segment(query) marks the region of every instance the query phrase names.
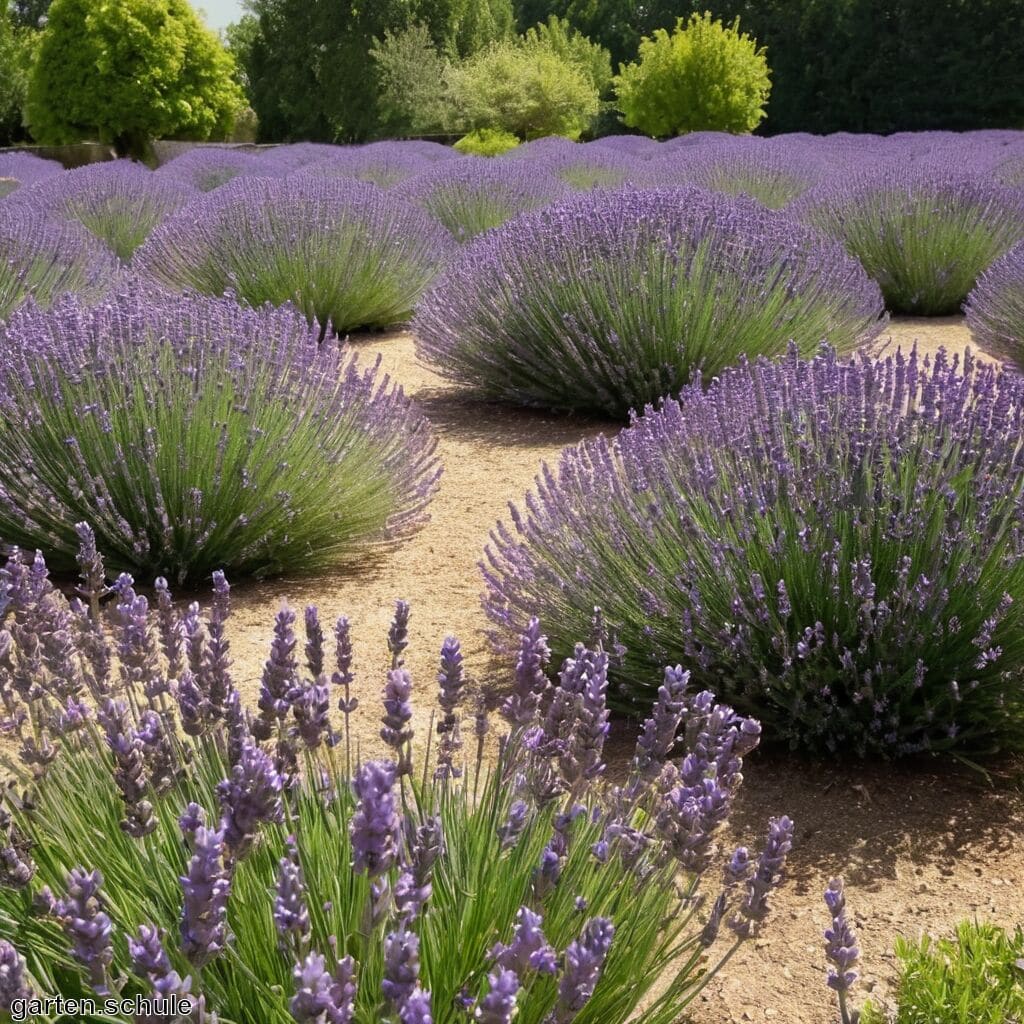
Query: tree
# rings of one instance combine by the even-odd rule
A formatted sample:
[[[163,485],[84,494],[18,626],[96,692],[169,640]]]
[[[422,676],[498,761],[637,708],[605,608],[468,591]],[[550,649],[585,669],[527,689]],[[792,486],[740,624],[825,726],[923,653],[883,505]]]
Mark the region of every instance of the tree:
[[[449,61],[438,52],[427,26],[421,22],[399,32],[386,31],[383,40],[375,40],[369,55],[377,66],[379,127],[380,134],[391,136],[425,135],[445,132],[452,127],[453,113],[445,83]]]
[[[143,156],[154,137],[202,139],[226,136],[244,103],[233,60],[185,0],[54,0],[29,85],[27,117],[33,135],[39,142],[59,144],[91,139],[112,143],[121,155]]]
[[[17,26],[6,14],[0,13],[0,146],[20,141],[24,138],[24,108],[32,62],[38,33]]]
[[[598,91],[586,73],[574,64],[565,62],[552,49],[524,44],[522,39],[496,44],[448,71],[448,84],[456,107],[470,127],[504,130],[525,139],[555,134],[577,139],[596,116],[599,108]]]
[[[17,25],[29,28],[36,29],[43,25],[48,15],[52,0],[12,0],[9,6],[11,16]]]
[[[604,94],[611,83],[613,76],[609,52],[573,28],[567,20],[551,15],[547,20],[527,30],[523,38],[523,45],[532,50],[546,50],[553,53],[563,61],[578,68],[586,75],[600,94]]]
[[[470,56],[491,44],[508,38],[514,33],[515,17],[511,0],[418,0],[415,4],[415,19],[427,27],[437,49],[451,60]]]
[[[658,138],[692,131],[707,130],[741,133],[752,131],[763,118],[771,84],[765,52],[750,36],[739,32],[739,18],[728,28],[706,11],[702,16],[694,14],[686,24],[680,18],[672,35],[662,29],[640,42],[639,62],[624,67],[615,81],[616,93],[626,124]]]

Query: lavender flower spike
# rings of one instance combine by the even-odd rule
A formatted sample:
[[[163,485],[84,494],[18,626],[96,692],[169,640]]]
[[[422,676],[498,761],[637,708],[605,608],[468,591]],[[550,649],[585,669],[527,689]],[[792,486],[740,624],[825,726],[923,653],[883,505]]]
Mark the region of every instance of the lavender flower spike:
[[[854,968],[859,960],[860,952],[855,933],[847,921],[845,896],[842,879],[832,879],[825,891],[824,899],[832,915],[832,926],[824,932],[826,957],[833,966],[829,968],[827,983],[838,995],[843,1024],[849,1024],[849,1016],[846,1005],[846,996],[856,982],[858,975]]]
[[[795,823],[787,816],[770,819],[768,840],[759,858],[756,869],[748,884],[747,896],[730,925],[739,938],[749,938],[768,914],[767,896],[781,880],[787,856],[792,847]]]
[[[225,842],[233,857],[239,859],[247,853],[255,837],[259,825],[264,822],[280,822],[282,817],[281,793],[285,785],[270,756],[252,741],[243,745],[238,763],[232,768],[231,778],[222,781],[217,788],[223,815],[222,824]]]
[[[459,778],[463,771],[454,765],[455,756],[462,745],[459,733],[459,721],[457,710],[462,700],[464,684],[463,661],[460,644],[455,636],[447,636],[441,648],[440,669],[437,676],[439,691],[439,704],[444,714],[436,726],[440,739],[435,779]]]
[[[536,972],[544,974],[554,974],[558,968],[555,951],[548,943],[542,930],[542,916],[523,905],[517,913],[512,942],[507,945],[499,943],[490,950],[490,956],[499,967],[514,972],[521,978],[529,972]]]
[[[402,1006],[400,1012],[401,1024],[433,1024],[431,1000],[431,993],[417,986]]]
[[[380,737],[399,754],[398,775],[408,774],[411,769],[406,748],[413,735],[412,729],[406,728],[412,717],[411,695],[412,689],[412,680],[407,670],[400,667],[388,671],[383,700],[385,711]]]
[[[193,853],[189,863],[187,875],[181,878],[184,895],[184,901],[181,920],[181,945],[183,953],[196,967],[202,967],[222,952],[227,943],[227,902],[230,891],[230,879],[225,866],[224,832],[199,826],[192,835]]]
[[[594,993],[616,930],[610,920],[603,918],[594,918],[587,923],[581,936],[566,948],[562,973],[559,983],[558,1000],[551,1019],[553,1024],[568,1024],[586,1004]]]
[[[273,915],[277,930],[283,941],[291,937],[300,945],[309,939],[310,931],[310,920],[305,898],[305,886],[294,840],[290,838],[287,855],[280,860]]]
[[[254,725],[253,730],[258,739],[268,739],[288,714],[298,684],[298,670],[294,654],[296,643],[294,631],[295,614],[290,608],[282,608],[275,619],[274,634],[269,657],[264,666],[258,703],[260,717]]]
[[[289,1004],[289,1008],[297,1024],[350,1024],[354,1020],[356,985],[354,979],[354,962],[350,956],[338,961],[333,972],[327,970],[325,958],[317,953],[312,953],[294,967],[295,993]]]
[[[481,1024],[510,1024],[516,1012],[516,1004],[521,987],[518,976],[511,970],[501,969],[488,976],[490,989],[475,1011],[474,1020]]]
[[[171,972],[172,967],[164,945],[163,935],[155,925],[142,924],[139,928],[138,936],[128,936],[128,949],[133,971],[138,977],[150,980],[167,976]]]
[[[372,880],[389,871],[397,856],[399,823],[395,808],[393,789],[397,777],[394,763],[371,761],[360,767],[353,782],[353,788],[358,804],[349,826],[354,857],[353,870],[358,873],[366,873]]]
[[[542,697],[550,685],[544,670],[550,656],[546,638],[541,632],[539,619],[533,617],[521,637],[515,672],[515,689],[503,704],[500,713],[513,727],[530,725],[538,713]]]
[[[637,741],[634,769],[640,776],[649,778],[657,775],[662,765],[672,754],[686,707],[685,700],[690,674],[678,666],[665,668],[663,685],[658,689],[658,698],[652,711],[652,717],[645,721]]]
[[[113,960],[114,954],[111,936],[112,922],[104,910],[100,890],[103,884],[103,875],[98,871],[87,872],[84,868],[76,867],[69,872],[67,880],[67,897],[57,901],[54,907],[54,914],[60,921],[65,933],[72,940],[72,953],[75,959],[87,969],[92,988],[99,995],[110,995],[108,969]]]
[[[395,606],[395,610],[388,636],[388,649],[392,656],[392,669],[400,668],[403,663],[402,655],[408,644],[408,626],[410,615],[410,604],[403,600],[397,600]]]
[[[14,1000],[31,998],[32,993],[25,977],[25,960],[8,940],[0,940],[0,1011],[10,1012]]]
[[[387,935],[384,941],[384,976],[381,984],[384,996],[395,1009],[400,1010],[416,989],[419,976],[419,940],[416,934],[403,928]]]

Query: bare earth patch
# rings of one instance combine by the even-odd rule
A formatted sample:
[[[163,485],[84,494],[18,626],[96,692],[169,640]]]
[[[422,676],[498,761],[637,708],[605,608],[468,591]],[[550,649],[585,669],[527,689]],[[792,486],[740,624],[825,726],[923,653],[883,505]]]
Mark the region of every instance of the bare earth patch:
[[[832,1024],[835,1018],[824,982],[821,932],[828,922],[820,894],[832,875],[843,874],[864,953],[864,978],[882,994],[893,978],[892,946],[896,935],[948,931],[963,916],[1012,924],[1024,919],[1024,779],[1019,766],[999,766],[990,785],[976,773],[924,763],[900,766],[810,763],[773,754],[753,758],[727,841],[758,844],[768,816],[788,813],[796,820],[798,841],[791,860],[790,879],[775,899],[773,915],[761,940],[747,944],[694,1005],[693,1021],[703,1024],[774,1020],[791,1024]],[[254,701],[274,615],[285,600],[298,610],[315,603],[327,622],[344,613],[352,619],[356,650],[363,752],[376,749],[377,707],[387,656],[384,640],[394,599],[405,598],[414,604],[407,664],[418,685],[418,732],[424,736],[433,699],[437,649],[447,632],[461,637],[470,670],[486,675],[489,664],[477,564],[491,527],[530,487],[542,460],[554,461],[564,446],[616,429],[612,425],[469,402],[414,359],[412,337],[402,333],[356,340],[368,359],[380,354],[385,369],[421,404],[438,431],[445,474],[427,527],[399,547],[353,572],[237,586],[230,626],[235,675],[247,700]],[[962,318],[895,320],[874,350],[917,344],[923,351],[962,350],[971,340]],[[633,735],[628,723],[618,723],[610,754],[612,768],[628,759]]]

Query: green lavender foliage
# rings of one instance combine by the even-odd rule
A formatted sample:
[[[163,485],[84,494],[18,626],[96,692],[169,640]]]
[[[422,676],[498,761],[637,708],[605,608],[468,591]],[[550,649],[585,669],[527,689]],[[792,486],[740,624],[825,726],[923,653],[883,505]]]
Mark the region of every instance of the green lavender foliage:
[[[1024,1019],[1024,930],[1019,925],[1012,933],[990,924],[965,921],[957,926],[955,937],[935,940],[926,935],[916,942],[900,937],[895,948],[900,967],[896,996],[897,1007],[892,1015],[886,1015],[877,1004],[868,1003],[862,1012],[860,1024],[1020,1024]]]

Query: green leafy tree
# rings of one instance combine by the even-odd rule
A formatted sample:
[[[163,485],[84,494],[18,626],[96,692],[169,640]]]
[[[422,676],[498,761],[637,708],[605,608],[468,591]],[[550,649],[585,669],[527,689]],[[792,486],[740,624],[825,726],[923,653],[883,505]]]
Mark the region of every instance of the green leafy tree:
[[[52,0],[13,0],[9,5],[10,15],[18,25],[34,29],[39,28],[47,17]]]
[[[19,27],[7,15],[0,13],[0,145],[7,145],[24,140],[24,110],[31,67],[37,41],[38,33]]]
[[[416,20],[427,26],[438,50],[447,57],[454,59],[470,56],[494,42],[506,39],[514,34],[515,16],[511,0],[419,0],[414,4]]]
[[[547,20],[528,29],[524,36],[524,45],[529,49],[550,51],[567,63],[579,68],[589,79],[601,95],[606,92],[611,83],[613,76],[610,54],[604,47],[592,41],[572,27],[568,20],[551,14]]]
[[[360,142],[377,135],[379,119],[379,83],[376,64],[368,57],[375,40],[383,38],[386,32],[401,33],[410,23],[410,5],[404,0],[381,0],[357,6],[347,0],[249,0],[248,8],[259,24],[244,52],[243,59],[251,103],[259,119],[261,141],[314,140],[340,142]]]
[[[597,115],[599,108],[598,91],[588,74],[575,64],[565,61],[551,49],[517,40],[495,44],[449,71],[447,78],[453,101],[470,127],[498,129],[528,139],[555,134],[577,139]]]
[[[771,83],[765,51],[748,35],[739,31],[739,18],[728,27],[708,13],[692,15],[686,24],[680,18],[672,35],[661,28],[640,43],[639,62],[624,67],[615,81],[618,103],[627,124],[657,138],[700,130],[713,130],[740,133],[752,131],[763,120]]]
[[[107,0],[99,5],[92,0],[54,0],[28,87],[27,117],[33,135],[39,142],[59,144],[93,138],[114,144],[120,154],[143,155],[153,137],[206,139],[226,136],[244,102],[232,58],[185,0]]]
[[[445,84],[449,61],[438,52],[428,27],[419,22],[400,32],[386,31],[382,40],[375,40],[369,54],[377,67],[379,127],[381,134],[392,136],[426,135],[444,132],[451,128],[454,115]]]

